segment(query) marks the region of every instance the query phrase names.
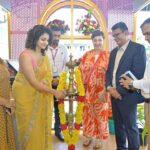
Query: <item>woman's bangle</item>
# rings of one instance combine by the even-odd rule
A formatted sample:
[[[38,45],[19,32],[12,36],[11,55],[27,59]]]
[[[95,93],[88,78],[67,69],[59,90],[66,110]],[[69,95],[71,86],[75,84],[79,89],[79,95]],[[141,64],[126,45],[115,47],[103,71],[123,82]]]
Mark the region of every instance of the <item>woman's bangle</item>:
[[[14,101],[15,99],[14,98],[10,98],[10,101]]]

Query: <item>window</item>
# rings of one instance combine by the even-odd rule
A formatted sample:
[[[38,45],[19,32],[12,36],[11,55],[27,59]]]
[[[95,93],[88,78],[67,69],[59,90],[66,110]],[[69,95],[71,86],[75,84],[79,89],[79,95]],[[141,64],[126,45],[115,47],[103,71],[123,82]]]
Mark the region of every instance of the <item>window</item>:
[[[81,33],[77,32],[76,28],[77,28],[76,22],[77,24],[77,19],[80,19],[86,15],[88,15],[87,14],[89,10],[92,12],[91,19],[95,21],[100,24],[100,28],[104,33],[109,33],[107,31],[106,23],[103,15],[99,9],[92,1],[80,0],[74,0],[68,1],[64,0],[60,2],[59,0],[54,2],[52,2],[49,4],[43,12],[39,20],[39,24],[43,24],[47,25],[49,22],[54,20],[55,19],[63,20],[69,27],[71,29],[66,34],[62,35],[61,41],[60,42],[65,45],[68,49],[69,53],[72,53],[74,58],[75,59],[79,58],[88,50],[92,49],[93,47],[91,39],[89,35],[85,35]],[[107,34],[106,35],[105,44],[104,42],[105,47],[104,48],[108,49],[108,39]]]

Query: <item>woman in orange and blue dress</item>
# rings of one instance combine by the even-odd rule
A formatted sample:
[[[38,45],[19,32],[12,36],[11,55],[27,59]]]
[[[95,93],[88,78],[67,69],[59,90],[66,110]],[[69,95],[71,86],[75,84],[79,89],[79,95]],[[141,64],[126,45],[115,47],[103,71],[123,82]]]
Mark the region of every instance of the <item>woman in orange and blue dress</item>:
[[[2,59],[0,57],[0,150],[16,150],[15,138],[13,124],[12,115],[14,112],[15,103],[13,98],[11,94],[11,91],[9,81],[9,73],[6,65]]]
[[[96,149],[102,147],[102,141],[107,139],[109,134],[108,127],[109,104],[108,98],[109,100],[109,98],[106,92],[105,85],[105,74],[107,69],[109,57],[109,52],[103,49],[104,35],[103,31],[98,30],[94,30],[91,37],[93,43],[94,49],[90,50],[91,51],[86,52],[80,60],[80,64],[79,66],[82,74],[82,78],[85,86],[86,92],[85,105],[83,111],[83,134],[85,138],[84,142],[83,143],[84,146],[88,146],[91,144],[92,140],[94,140],[93,149]]]

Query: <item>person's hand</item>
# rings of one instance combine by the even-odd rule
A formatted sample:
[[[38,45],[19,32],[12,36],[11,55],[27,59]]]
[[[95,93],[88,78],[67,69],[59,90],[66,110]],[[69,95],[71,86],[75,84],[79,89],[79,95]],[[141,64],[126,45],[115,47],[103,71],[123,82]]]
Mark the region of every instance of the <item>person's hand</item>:
[[[106,94],[106,89],[104,87],[103,92],[102,90],[99,94],[99,100],[101,101],[105,100]]]
[[[80,63],[80,59],[75,59],[74,61],[77,65],[78,67]]]
[[[59,79],[57,78],[53,78],[52,83],[53,86],[57,86],[59,83]]]
[[[129,86],[133,80],[129,77],[127,76],[123,76],[119,82],[121,83],[119,84],[128,89],[129,89]]]
[[[122,98],[118,91],[117,92],[116,88],[112,87],[110,87],[108,91],[111,95],[113,97],[116,99],[117,99],[121,100]]]
[[[10,108],[11,107],[15,107],[15,100],[12,98],[7,100],[6,101],[5,107]]]
[[[44,79],[43,79],[39,81],[41,82],[39,83],[45,84],[43,85],[48,85],[48,82]]]
[[[58,99],[64,99],[66,95],[66,91],[64,90],[56,90],[54,94],[54,96]]]
[[[15,107],[9,107],[11,108],[6,108],[6,112],[10,115],[13,115],[15,111]]]
[[[15,110],[15,100],[13,99],[9,99],[11,100],[7,100],[7,102],[5,106],[6,108],[6,112],[10,115],[14,114]]]

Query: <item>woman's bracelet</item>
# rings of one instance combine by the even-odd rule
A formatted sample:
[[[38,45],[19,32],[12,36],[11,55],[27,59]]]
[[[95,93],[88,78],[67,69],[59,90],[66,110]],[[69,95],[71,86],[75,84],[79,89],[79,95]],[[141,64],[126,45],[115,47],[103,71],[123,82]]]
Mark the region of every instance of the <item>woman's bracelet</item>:
[[[10,101],[14,101],[15,99],[14,98],[10,98]]]

